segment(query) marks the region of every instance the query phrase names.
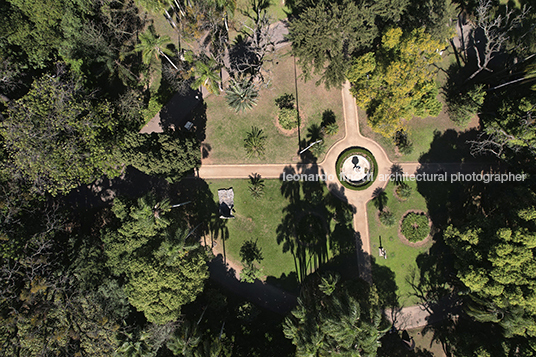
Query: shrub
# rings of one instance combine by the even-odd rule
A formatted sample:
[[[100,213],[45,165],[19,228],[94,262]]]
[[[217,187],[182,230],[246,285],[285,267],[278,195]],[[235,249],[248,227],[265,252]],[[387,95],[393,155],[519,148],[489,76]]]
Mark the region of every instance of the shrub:
[[[401,153],[407,155],[412,153],[413,151],[413,143],[410,141],[408,132],[403,129],[399,129],[401,130],[396,131],[394,139],[396,145]]]
[[[331,136],[336,135],[339,129],[339,127],[337,123],[330,123],[323,127],[323,129],[326,134],[326,135]]]
[[[379,213],[379,218],[381,223],[387,226],[393,226],[395,223],[395,218],[393,214],[393,213],[388,210],[385,210]]]
[[[287,108],[282,108],[279,112],[278,120],[281,127],[287,130],[295,129],[298,125],[298,113],[296,109],[292,108],[293,109]]]
[[[246,151],[246,155],[248,158],[256,156],[261,157],[264,155],[265,147],[266,136],[263,135],[263,130],[256,127],[252,127],[251,131],[247,133],[247,135],[244,141],[244,147]]]
[[[427,237],[430,232],[429,225],[429,221],[426,215],[412,212],[410,212],[403,218],[401,226],[401,231],[404,236],[411,242],[418,242],[423,240]]]
[[[253,198],[257,199],[258,198],[262,197],[264,194],[264,190],[265,186],[264,181],[259,174],[256,173],[249,176],[250,181],[249,186],[249,190]]]
[[[410,197],[412,193],[412,188],[408,185],[404,183],[401,183],[398,187],[397,185],[396,192],[397,196],[403,199],[406,199]]]
[[[275,99],[275,102],[279,109],[294,109],[295,97],[291,94],[286,93]]]
[[[313,155],[317,158],[321,155],[326,151],[326,144],[325,146],[324,142],[319,142],[311,147],[309,150]]]

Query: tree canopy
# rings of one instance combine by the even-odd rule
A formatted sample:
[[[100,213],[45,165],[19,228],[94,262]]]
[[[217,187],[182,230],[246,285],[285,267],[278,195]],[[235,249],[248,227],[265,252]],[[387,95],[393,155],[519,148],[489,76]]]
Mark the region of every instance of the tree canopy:
[[[442,107],[441,103],[436,98],[439,92],[435,79],[437,70],[432,66],[442,60],[438,52],[442,46],[437,40],[433,40],[422,28],[404,34],[401,28],[393,28],[386,31],[382,38],[381,47],[375,52],[369,52],[355,59],[348,73],[348,79],[352,85],[351,91],[356,98],[358,105],[367,109],[368,119],[372,129],[387,137],[394,137],[395,132],[403,127],[403,120],[409,120],[414,115],[422,117],[438,115]]]
[[[385,332],[380,330],[382,319],[378,303],[378,297],[374,288],[367,288],[357,283],[350,283],[349,285],[337,284],[338,279],[329,273],[323,278],[314,275],[303,287],[297,306],[285,320],[284,329],[285,336],[297,347],[297,356],[328,356],[336,354],[352,356],[375,356],[379,344],[379,340]],[[356,297],[357,292],[360,296]]]
[[[318,74],[321,78],[317,84],[323,83],[328,87],[339,87],[346,81],[346,74],[351,64],[352,58],[370,48],[380,32],[377,23],[384,21],[398,20],[408,3],[406,0],[364,1],[343,0],[338,2],[318,1],[319,2],[301,1],[292,2],[290,6],[293,10],[293,16],[289,28],[289,38],[292,42],[292,52],[296,56],[306,81],[314,74]]]
[[[8,155],[8,163],[12,165],[15,172],[41,192],[49,192],[53,194],[66,192],[83,183],[88,183],[103,175],[114,177],[120,172],[119,163],[117,159],[117,143],[112,139],[116,126],[113,107],[106,101],[95,102],[75,81],[45,75],[34,82],[29,92],[10,107],[5,120],[0,123],[0,133],[3,137]]]
[[[147,320],[156,324],[164,324],[178,319],[183,305],[193,301],[202,290],[208,275],[205,252],[196,242],[196,236],[189,233],[179,220],[170,213],[170,206],[168,201],[157,202],[152,196],[144,196],[134,203],[119,199],[114,202],[113,211],[117,219],[117,226],[106,229],[103,233],[103,239],[108,260],[107,264],[116,275],[124,274],[126,278],[125,292],[131,304],[146,315]]]

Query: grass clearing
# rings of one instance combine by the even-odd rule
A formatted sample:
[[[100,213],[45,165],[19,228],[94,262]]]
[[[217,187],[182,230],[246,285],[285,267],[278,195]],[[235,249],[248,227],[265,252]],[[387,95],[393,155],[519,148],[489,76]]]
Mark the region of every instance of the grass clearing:
[[[290,163],[299,161],[298,150],[298,132],[288,136],[280,132],[275,125],[278,109],[274,101],[278,97],[285,93],[296,94],[294,75],[294,58],[288,54],[288,45],[279,51],[272,70],[272,83],[270,87],[260,91],[258,104],[253,109],[243,113],[237,113],[228,107],[223,93],[218,96],[211,95],[206,98],[207,108],[207,126],[205,144],[211,148],[208,155],[204,160],[204,164],[261,163]],[[313,124],[321,125],[323,111],[330,110],[334,112],[339,131],[336,135],[325,137],[326,149],[344,136],[344,121],[342,109],[342,98],[340,90],[335,89],[328,91],[322,86],[315,86],[316,77],[305,83],[298,78],[298,99],[301,121],[300,135],[302,140],[307,138],[307,130]],[[265,156],[261,158],[246,158],[243,143],[246,133],[250,131],[252,126],[260,128],[266,136]],[[324,154],[318,160],[323,159]]]
[[[254,199],[248,189],[249,180],[240,180],[211,180],[207,181],[216,201],[218,202],[217,189],[233,187],[234,192],[235,218],[225,221],[225,226],[228,231],[228,237],[223,243],[221,238],[217,239],[218,244],[224,244],[227,258],[239,263],[240,259],[239,253],[241,245],[248,239],[258,240],[258,245],[261,249],[264,259],[261,264],[264,275],[271,276],[278,278],[283,274],[288,274],[295,271],[292,255],[290,252],[283,253],[281,246],[277,244],[277,227],[281,223],[283,215],[283,209],[287,206],[288,202],[280,192],[281,182],[277,180],[265,180],[264,196],[259,199]]]
[[[256,240],[264,258],[259,266],[266,281],[294,292],[298,284],[298,276],[308,274],[327,263],[343,266],[342,260],[331,260],[336,256],[348,253],[350,247],[352,251],[351,257],[355,257],[355,245],[352,234],[347,235],[341,224],[341,218],[335,223],[335,212],[347,211],[351,212],[351,208],[330,194],[325,185],[318,183],[307,186],[303,183],[293,182],[282,182],[278,180],[264,180],[265,186],[263,198],[254,199],[249,191],[249,180],[241,179],[231,180],[206,180],[216,202],[218,189],[232,187],[234,191],[234,200],[235,206],[234,219],[222,220],[215,218],[217,224],[223,225],[223,235],[220,228],[215,239],[221,252],[224,248],[227,259],[241,267],[239,251],[246,240]],[[326,235],[318,234],[321,229],[325,229]],[[289,250],[285,247],[294,246]],[[288,193],[285,197],[282,192]]]
[[[405,280],[409,273],[417,270],[416,259],[419,254],[427,251],[433,242],[429,242],[420,247],[411,247],[401,242],[397,233],[400,221],[405,212],[411,209],[427,211],[426,199],[418,193],[416,182],[408,181],[407,184],[413,189],[410,197],[405,201],[401,201],[395,196],[394,191],[396,186],[390,182],[384,191],[387,193],[388,201],[385,207],[393,213],[395,218],[395,224],[390,227],[381,224],[377,216],[378,210],[371,201],[367,205],[371,251],[377,265],[384,266],[390,269],[395,275],[395,281],[398,288],[396,292],[401,306],[409,306],[418,303],[418,299],[412,295],[413,291],[411,287]],[[381,245],[386,250],[388,258],[379,257],[377,253],[380,246],[380,236],[381,238]]]

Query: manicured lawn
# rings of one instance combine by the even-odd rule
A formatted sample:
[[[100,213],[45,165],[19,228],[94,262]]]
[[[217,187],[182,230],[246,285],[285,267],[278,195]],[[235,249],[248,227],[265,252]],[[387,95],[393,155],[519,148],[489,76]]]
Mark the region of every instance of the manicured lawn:
[[[402,202],[395,196],[394,191],[395,187],[393,183],[389,183],[386,188],[386,192],[388,197],[387,208],[394,213],[396,223],[392,227],[388,227],[380,223],[377,217],[378,210],[370,201],[367,206],[371,249],[374,258],[377,265],[384,266],[388,268],[394,272],[396,285],[398,287],[397,294],[399,298],[399,302],[401,306],[409,306],[418,303],[418,299],[412,295],[413,291],[410,285],[406,282],[406,278],[410,272],[419,270],[416,264],[416,259],[419,254],[427,251],[431,245],[431,241],[421,247],[411,247],[401,242],[397,233],[399,221],[407,210],[414,209],[426,211],[426,202],[424,197],[417,192],[416,182],[407,182],[413,189],[412,195],[407,200]],[[385,248],[388,258],[379,257],[378,252],[381,237],[381,245]]]
[[[298,161],[298,132],[288,136],[280,132],[275,125],[278,109],[273,100],[285,93],[295,94],[294,60],[288,53],[288,46],[278,52],[271,74],[272,83],[269,88],[261,90],[257,106],[251,110],[244,113],[236,113],[227,106],[224,94],[217,96],[211,95],[206,98],[207,108],[207,124],[205,144],[210,146],[209,154],[203,163],[214,164],[245,163],[289,163]],[[334,136],[324,138],[327,148],[336,141],[344,136],[344,123],[342,109],[342,98],[340,90],[334,89],[327,91],[323,86],[315,86],[316,77],[305,83],[298,79],[298,101],[302,120],[301,139],[306,139],[308,128],[313,124],[321,125],[322,115],[326,110],[333,110],[340,131]],[[251,130],[252,125],[262,129],[266,137],[266,149],[265,156],[261,158],[246,158],[243,142],[247,132]]]
[[[233,187],[235,208],[234,219],[222,220],[215,218],[215,223],[220,223],[225,225],[224,231],[227,238],[223,242],[221,232],[216,241],[221,251],[224,246],[227,259],[241,266],[239,252],[243,243],[248,240],[256,240],[264,258],[260,265],[266,280],[291,290],[297,287],[296,269],[300,267],[311,273],[318,260],[320,265],[324,264],[340,251],[343,244],[344,235],[338,234],[339,240],[329,237],[335,226],[333,216],[334,207],[344,208],[345,204],[331,196],[324,185],[318,185],[316,189],[320,195],[315,205],[310,202],[315,200],[307,198],[303,184],[298,186],[299,194],[299,201],[284,197],[281,190],[282,182],[278,180],[265,180],[265,192],[262,198],[254,199],[248,190],[249,180],[207,180],[208,184],[216,202],[218,201],[217,189]],[[303,227],[304,217],[312,218],[314,223],[318,223],[326,229],[328,234],[324,236],[324,243],[315,246],[325,247],[324,256],[317,255],[307,248],[299,251],[299,248],[314,246],[309,242],[299,243],[295,240],[297,227]],[[293,245],[297,257],[296,261],[292,252],[284,248],[286,243]],[[300,265],[300,252],[305,254],[302,261],[306,263]],[[355,247],[351,234],[348,245]],[[302,233],[300,239],[309,239]],[[331,245],[337,246],[332,249]]]
[[[265,180],[265,195],[259,199],[254,199],[248,189],[249,180],[207,180],[216,202],[218,202],[217,189],[233,187],[234,192],[235,218],[225,221],[229,233],[228,239],[224,242],[227,258],[240,263],[239,249],[246,240],[258,240],[258,245],[261,249],[264,259],[261,265],[265,275],[279,278],[281,274],[288,274],[295,270],[291,252],[282,253],[282,246],[277,244],[277,228],[283,218],[283,208],[287,206],[288,202],[282,195],[280,191],[281,182],[277,180]],[[222,240],[218,238],[218,244],[222,244]]]

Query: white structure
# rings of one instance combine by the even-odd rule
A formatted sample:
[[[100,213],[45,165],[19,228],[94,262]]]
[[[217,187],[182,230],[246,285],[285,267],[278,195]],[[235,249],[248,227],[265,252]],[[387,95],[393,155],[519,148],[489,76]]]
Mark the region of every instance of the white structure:
[[[354,183],[358,183],[364,181],[367,177],[370,172],[370,162],[362,155],[357,154],[352,156],[351,156],[345,160],[341,168],[341,176],[347,181]]]

